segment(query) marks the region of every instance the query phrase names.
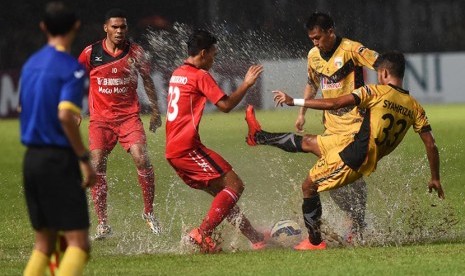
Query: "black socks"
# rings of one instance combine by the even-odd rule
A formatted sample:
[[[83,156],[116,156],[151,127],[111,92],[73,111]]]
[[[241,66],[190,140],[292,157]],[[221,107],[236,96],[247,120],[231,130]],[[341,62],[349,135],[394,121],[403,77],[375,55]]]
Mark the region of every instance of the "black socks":
[[[304,198],[303,200],[302,209],[305,225],[307,229],[309,234],[309,238],[310,242],[314,245],[318,245],[322,242],[321,233],[321,229],[320,231],[321,224],[322,208],[320,199],[319,194],[315,195],[310,198]]]
[[[297,135],[293,133],[273,133],[267,132],[262,130],[262,131],[256,133],[255,138],[257,144],[274,146],[288,152],[303,152],[302,147],[302,136]]]

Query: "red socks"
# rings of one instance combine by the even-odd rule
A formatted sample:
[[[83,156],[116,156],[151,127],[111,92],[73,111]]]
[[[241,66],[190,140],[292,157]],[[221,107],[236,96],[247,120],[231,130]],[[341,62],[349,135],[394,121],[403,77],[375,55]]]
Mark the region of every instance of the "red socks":
[[[92,198],[94,203],[94,207],[97,215],[99,225],[100,224],[106,224],[107,222],[107,189],[106,174],[104,173],[97,173],[97,180],[95,185],[91,188]]]
[[[92,198],[94,203],[94,207],[97,215],[99,224],[107,224],[107,190],[108,190],[105,173],[97,173],[97,180],[95,185],[91,188]],[[153,167],[143,170],[138,170],[138,179],[142,192],[144,204],[144,213],[148,214],[153,212],[153,206],[155,186],[154,183],[155,178],[154,175]]]
[[[200,227],[204,234],[211,235],[213,231],[224,219],[231,211],[235,205],[239,198],[236,192],[229,188],[225,188],[217,194],[214,198],[211,205],[210,209],[201,224]]]
[[[153,207],[155,187],[155,178],[154,174],[153,167],[149,167],[149,168],[137,171],[138,173],[138,179],[142,192],[144,204],[144,214],[148,214],[153,212]]]

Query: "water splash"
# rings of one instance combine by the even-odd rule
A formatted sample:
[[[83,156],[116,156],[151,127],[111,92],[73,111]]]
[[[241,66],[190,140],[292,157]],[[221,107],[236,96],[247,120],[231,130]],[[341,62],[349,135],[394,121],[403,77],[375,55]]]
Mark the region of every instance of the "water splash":
[[[458,211],[446,201],[439,201],[434,194],[430,196],[423,193],[425,177],[429,172],[426,157],[419,160],[414,156],[396,154],[399,150],[382,160],[376,173],[366,179],[368,186],[368,208],[366,216],[368,226],[364,234],[364,242],[356,245],[383,246],[450,240],[464,237],[463,230],[457,229],[458,219]],[[142,201],[134,176],[124,174],[110,180],[110,192],[118,186],[131,186],[133,190],[124,198],[129,198],[127,204],[132,206],[119,211],[109,205],[109,210],[118,220],[115,230],[116,236],[103,247],[107,252],[119,254],[170,253],[191,253],[193,249],[185,243],[185,235],[189,230],[198,225],[208,209],[212,198],[200,192],[191,190],[175,175],[157,176],[160,185],[165,185],[163,196],[157,194],[156,208],[159,212],[164,232],[159,238],[148,232],[144,223],[140,218],[139,205]],[[304,228],[301,212],[302,199],[300,185],[315,160],[307,156],[287,154],[267,148],[258,150],[246,155],[254,165],[252,169],[241,162],[231,162],[246,184],[246,190],[238,204],[254,225],[261,230],[268,228],[280,219],[291,219],[296,221]],[[218,35],[220,53],[213,69],[213,74],[228,74],[242,78],[247,65],[261,59],[279,59],[283,56],[282,52],[293,48],[293,45],[277,45],[268,37],[258,32],[244,31],[241,35],[240,41],[234,38],[226,26],[216,26],[213,32]],[[172,30],[166,31],[147,30],[148,56],[152,61],[157,75],[165,84],[160,90],[165,98],[167,88],[166,81],[174,69],[181,64],[186,57],[186,40],[192,28],[182,24],[175,24]],[[323,213],[323,230],[327,238],[331,238],[334,242],[331,246],[345,246],[342,238],[347,232],[347,220],[344,213],[336,207],[327,194],[322,193]],[[217,228],[223,240],[223,248],[227,251],[249,250],[249,243],[242,235],[239,230],[224,222]],[[440,150],[448,152],[447,158],[442,160],[443,164],[452,166],[449,170],[453,170],[454,160],[463,155],[463,149],[456,145],[457,148]],[[133,164],[126,159],[128,172],[134,170]],[[230,90],[234,89],[236,82],[232,81],[229,86]],[[135,210],[127,213],[128,209]],[[160,103],[165,102],[162,97]]]

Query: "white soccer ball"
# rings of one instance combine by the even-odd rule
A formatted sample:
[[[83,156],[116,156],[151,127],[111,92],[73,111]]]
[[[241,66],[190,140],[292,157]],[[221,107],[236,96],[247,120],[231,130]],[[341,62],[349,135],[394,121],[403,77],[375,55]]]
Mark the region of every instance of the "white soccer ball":
[[[271,230],[271,240],[276,244],[283,247],[292,247],[296,245],[301,241],[302,237],[302,230],[299,224],[292,220],[280,220],[274,224]]]

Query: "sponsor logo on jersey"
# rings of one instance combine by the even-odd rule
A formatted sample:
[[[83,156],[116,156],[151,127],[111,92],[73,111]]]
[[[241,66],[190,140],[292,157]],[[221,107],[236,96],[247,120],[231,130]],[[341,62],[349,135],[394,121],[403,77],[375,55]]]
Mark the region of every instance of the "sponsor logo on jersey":
[[[104,94],[121,94],[126,93],[129,89],[129,87],[115,87],[111,88],[109,87],[105,87],[99,86],[98,92]]]
[[[103,57],[101,56],[95,56],[95,60],[93,61],[98,62],[102,62],[103,61]]]
[[[131,79],[132,78],[129,77],[125,78],[97,78],[97,83],[98,85],[109,86],[122,85],[126,85],[130,83]]]
[[[342,83],[340,82],[332,82],[326,78],[323,78],[321,82],[321,88],[322,90],[326,90],[341,89],[342,87]]]

